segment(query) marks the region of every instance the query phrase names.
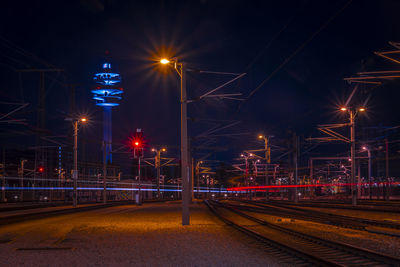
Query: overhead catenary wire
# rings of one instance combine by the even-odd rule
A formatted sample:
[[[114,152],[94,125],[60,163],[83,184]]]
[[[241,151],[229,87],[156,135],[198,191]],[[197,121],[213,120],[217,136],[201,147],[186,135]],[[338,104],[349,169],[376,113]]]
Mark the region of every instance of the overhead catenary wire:
[[[246,99],[247,101],[273,77],[289,62],[301,51],[324,29],[341,13],[351,4],[352,0],[349,0],[323,24],[305,41],[290,55],[284,59],[278,67],[271,73],[255,88],[251,91]],[[241,105],[240,105],[238,110],[240,110],[243,104]]]

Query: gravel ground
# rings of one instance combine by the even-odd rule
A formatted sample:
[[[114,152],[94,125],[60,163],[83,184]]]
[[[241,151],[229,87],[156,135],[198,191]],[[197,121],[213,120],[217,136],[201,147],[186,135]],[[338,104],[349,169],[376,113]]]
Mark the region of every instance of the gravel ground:
[[[368,249],[400,258],[400,238],[379,234],[370,233],[365,231],[355,230],[344,228],[302,220],[292,220],[276,216],[251,212],[245,212],[250,215],[288,228],[330,240],[337,241]]]
[[[152,266],[281,266],[277,261],[269,256],[262,245],[237,232],[214,217],[203,204],[196,204],[191,207],[191,226],[181,226],[181,219],[180,215],[181,207],[178,203],[154,203],[141,206],[122,206],[54,217],[7,226],[0,228],[0,266]]]

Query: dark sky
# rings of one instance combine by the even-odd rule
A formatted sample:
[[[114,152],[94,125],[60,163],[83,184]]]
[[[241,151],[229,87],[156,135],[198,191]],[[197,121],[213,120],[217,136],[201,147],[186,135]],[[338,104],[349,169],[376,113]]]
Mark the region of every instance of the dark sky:
[[[150,144],[166,145],[174,149],[179,143],[179,131],[180,119],[178,77],[173,71],[160,70],[153,60],[165,54],[189,63],[193,69],[242,73],[248,73],[244,78],[220,91],[227,93],[242,93],[244,99],[286,60],[286,64],[278,71],[245,102],[213,99],[189,105],[189,116],[198,120],[189,127],[191,137],[212,127],[198,119],[240,120],[241,124],[218,133],[254,132],[254,136],[248,136],[232,139],[221,138],[213,145],[229,147],[229,151],[216,154],[211,158],[229,160],[242,150],[255,145],[256,133],[263,132],[273,135],[278,139],[285,137],[289,128],[305,136],[318,135],[314,127],[319,123],[342,122],[345,118],[336,116],[334,110],[353,88],[342,80],[362,70],[396,69],[396,66],[377,57],[372,52],[390,49],[388,41],[398,41],[400,30],[398,16],[400,9],[400,1],[391,0],[279,1],[119,1],[82,0],[78,1],[16,1],[2,1],[0,16],[1,69],[4,76],[0,97],[7,102],[30,102],[31,114],[25,114],[34,125],[34,110],[37,104],[38,75],[25,73],[21,79],[11,68],[49,67],[30,56],[15,51],[14,44],[59,68],[65,69],[65,74],[53,75],[47,81],[47,125],[54,135],[63,134],[68,126],[62,121],[68,109],[68,89],[53,80],[54,77],[68,84],[77,84],[77,110],[82,113],[90,113],[93,123],[84,130],[83,139],[101,141],[101,111],[91,99],[92,76],[100,67],[106,50],[110,52],[110,61],[121,73],[125,90],[120,106],[113,110],[113,137],[115,143],[124,143],[135,128],[143,128]],[[397,125],[400,113],[395,112],[399,83],[391,82],[374,91],[367,118],[359,119],[362,126],[380,124]],[[193,98],[229,80],[232,76],[222,76],[188,73],[188,97]],[[360,93],[358,101],[365,99],[367,94]]]

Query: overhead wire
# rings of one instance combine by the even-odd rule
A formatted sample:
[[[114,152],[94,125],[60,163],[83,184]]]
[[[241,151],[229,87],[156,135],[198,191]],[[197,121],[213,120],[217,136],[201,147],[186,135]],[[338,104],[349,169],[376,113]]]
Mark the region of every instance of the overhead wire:
[[[325,28],[340,14],[351,4],[352,0],[348,0],[347,2],[324,23],[305,41],[290,55],[284,59],[278,67],[271,73],[255,88],[251,91],[245,101],[240,105],[238,110],[240,110],[244,103],[246,102],[260,89],[273,77],[289,62],[301,51]]]

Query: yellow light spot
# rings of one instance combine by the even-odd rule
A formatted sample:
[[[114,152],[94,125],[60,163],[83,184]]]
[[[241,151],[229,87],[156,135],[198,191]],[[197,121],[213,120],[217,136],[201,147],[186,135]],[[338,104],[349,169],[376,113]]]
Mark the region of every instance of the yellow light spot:
[[[162,64],[166,64],[170,63],[170,60],[169,60],[165,58],[161,59],[160,62]]]

